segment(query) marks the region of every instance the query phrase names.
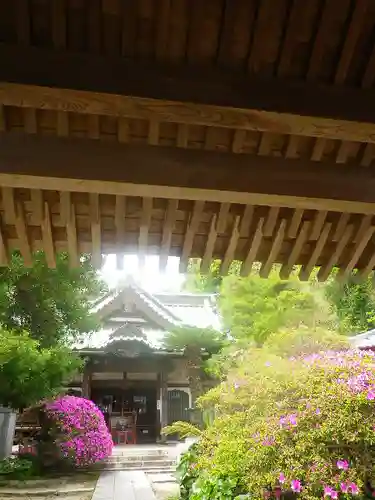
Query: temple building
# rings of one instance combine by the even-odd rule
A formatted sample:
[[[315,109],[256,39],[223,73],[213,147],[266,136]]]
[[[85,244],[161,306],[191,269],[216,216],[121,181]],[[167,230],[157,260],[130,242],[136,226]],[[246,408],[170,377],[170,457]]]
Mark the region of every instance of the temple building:
[[[88,336],[87,340],[76,347],[79,352],[86,360],[84,372],[80,379],[73,382],[70,386],[70,392],[89,398],[105,410],[111,429],[115,428],[124,416],[130,414],[136,415],[136,432],[137,442],[154,442],[160,437],[160,429],[166,425],[178,420],[189,420],[189,408],[193,406],[187,371],[187,361],[183,351],[173,351],[165,349],[162,342],[165,332],[184,326],[204,328],[220,328],[220,321],[215,309],[215,296],[211,294],[169,293],[150,294],[132,281],[110,292],[92,307],[102,324],[102,329]],[[212,385],[208,377],[204,384]]]

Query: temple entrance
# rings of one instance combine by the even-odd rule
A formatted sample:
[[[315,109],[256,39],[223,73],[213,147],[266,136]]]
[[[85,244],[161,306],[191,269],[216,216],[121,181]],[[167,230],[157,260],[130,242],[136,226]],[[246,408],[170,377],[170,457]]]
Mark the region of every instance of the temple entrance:
[[[157,392],[155,387],[144,387],[140,386],[123,389],[118,387],[98,388],[92,388],[91,394],[91,398],[103,411],[107,424],[113,435],[115,434],[116,426],[123,416],[132,415],[135,422],[136,436],[136,442],[139,444],[156,442],[158,429],[159,428],[157,414]]]
[[[177,389],[175,389],[168,392],[168,426],[174,422],[179,421],[189,421],[189,396],[187,392]]]

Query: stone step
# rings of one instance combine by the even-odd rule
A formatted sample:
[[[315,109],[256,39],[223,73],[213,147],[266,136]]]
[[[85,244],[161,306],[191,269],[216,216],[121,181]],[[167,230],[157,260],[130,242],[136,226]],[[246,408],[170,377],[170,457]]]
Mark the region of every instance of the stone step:
[[[112,456],[106,459],[107,461],[114,462],[127,462],[152,461],[158,463],[166,460],[169,461],[174,461],[174,458],[167,456],[169,455],[163,456],[151,456],[140,455],[136,456]]]
[[[160,468],[161,467],[174,467],[177,465],[172,461],[161,461],[157,462],[149,461],[143,461],[125,462],[121,462],[103,461],[104,465],[115,467],[122,467],[128,469],[142,469],[148,467]]]
[[[176,470],[174,467],[144,467],[137,469],[133,468],[129,468],[121,466],[122,465],[115,466],[103,464],[103,465],[100,470],[107,471],[140,471],[144,472],[148,474],[152,473],[153,474],[174,474]]]
[[[115,446],[113,449],[112,456],[140,456],[138,455],[147,456],[168,456],[171,450],[167,447],[162,449],[140,449],[140,447],[131,445],[127,445],[125,446]]]
[[[147,463],[158,464],[162,465],[166,463],[170,463],[175,464],[176,460],[169,458],[152,459],[150,460],[147,456],[146,458],[144,457],[140,458],[140,457],[133,459],[126,459],[115,457],[110,457],[106,459],[107,464],[108,463],[122,463],[131,465],[137,463]]]
[[[163,472],[156,473],[152,472],[153,473],[147,473],[147,476],[149,480],[153,483],[177,483],[177,479],[175,475],[172,473],[168,473],[163,471]]]

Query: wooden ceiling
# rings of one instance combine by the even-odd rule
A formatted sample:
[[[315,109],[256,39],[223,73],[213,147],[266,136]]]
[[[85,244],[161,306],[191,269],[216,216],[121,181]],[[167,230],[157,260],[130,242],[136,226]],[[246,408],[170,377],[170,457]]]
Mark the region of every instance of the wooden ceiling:
[[[301,265],[300,278],[306,280],[317,265],[319,279],[326,280],[335,265],[345,279],[355,268],[365,277],[375,268],[375,89],[375,1],[367,0],[5,0],[0,3],[0,265],[6,265],[9,250],[19,248],[28,264],[35,249],[45,249],[49,265],[54,265],[56,251],[68,250],[73,266],[78,262],[80,252],[92,252],[94,263],[100,265],[102,253],[138,252],[142,261],[147,253],[158,253],[163,270],[169,255],[180,256],[183,271],[190,257],[201,257],[204,272],[214,258],[221,259],[224,274],[234,259],[243,261],[242,274],[250,273],[254,261],[261,262],[260,274],[267,277],[274,263],[282,263],[281,276],[287,278],[295,265]]]

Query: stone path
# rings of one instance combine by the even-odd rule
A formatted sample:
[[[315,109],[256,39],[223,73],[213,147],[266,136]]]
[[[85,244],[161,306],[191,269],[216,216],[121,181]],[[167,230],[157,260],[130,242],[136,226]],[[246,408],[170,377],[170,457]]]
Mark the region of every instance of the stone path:
[[[170,474],[163,474],[161,473],[157,474],[153,474],[149,473],[147,474],[149,481],[150,481],[157,500],[166,500],[172,497],[177,497],[179,492],[179,486],[174,475]]]
[[[143,471],[119,471],[109,472],[102,472],[98,481],[93,495],[92,500],[155,500],[155,496],[148,479]]]

